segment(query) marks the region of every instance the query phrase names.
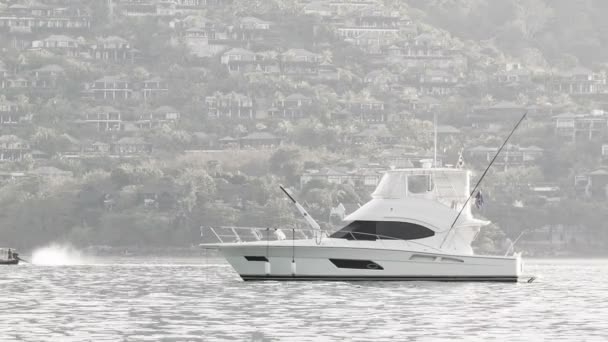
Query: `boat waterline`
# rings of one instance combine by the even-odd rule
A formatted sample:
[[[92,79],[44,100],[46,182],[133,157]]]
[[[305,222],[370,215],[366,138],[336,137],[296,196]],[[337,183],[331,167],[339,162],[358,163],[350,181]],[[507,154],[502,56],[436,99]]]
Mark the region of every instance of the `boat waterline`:
[[[249,244],[244,243],[220,246],[219,248],[224,257],[244,280],[379,280],[460,281],[517,281],[523,270],[521,258],[515,257],[481,256],[471,255],[466,256],[391,249],[379,249],[336,246],[302,246],[294,247],[273,245]]]

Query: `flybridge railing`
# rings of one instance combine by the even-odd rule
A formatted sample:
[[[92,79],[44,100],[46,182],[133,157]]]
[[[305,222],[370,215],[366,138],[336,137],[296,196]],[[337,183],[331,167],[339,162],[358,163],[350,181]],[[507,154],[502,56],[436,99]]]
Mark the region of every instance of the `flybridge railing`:
[[[248,227],[222,226],[216,228],[209,226],[209,229],[220,243],[229,243],[251,241],[271,241],[305,239],[315,239],[316,243],[320,244],[323,238],[327,236],[327,232],[323,231],[319,234],[319,230],[307,228],[297,228],[287,229],[264,227]],[[441,251],[440,249],[420,242],[380,234],[348,231],[343,231],[344,234],[350,236],[352,241],[378,241],[383,242],[386,240],[393,240],[402,241],[437,251]],[[239,235],[239,231],[244,232],[248,232],[250,239],[246,240],[246,234]],[[291,230],[290,234],[284,234],[285,230]],[[374,239],[366,238],[367,237],[374,237]]]
[[[280,240],[284,240],[290,237],[293,239],[309,239],[307,232],[319,231],[318,230],[308,229],[286,229],[266,227],[254,227],[232,226],[227,226],[213,227],[209,226],[208,228],[220,243],[234,242],[255,241]],[[291,234],[286,234],[285,231],[291,231]],[[314,236],[314,233],[309,235]]]
[[[457,201],[462,199],[467,197],[459,194],[454,184],[454,181],[449,178],[446,172],[440,171],[435,171],[433,174],[433,189],[438,199],[441,199],[453,201]]]

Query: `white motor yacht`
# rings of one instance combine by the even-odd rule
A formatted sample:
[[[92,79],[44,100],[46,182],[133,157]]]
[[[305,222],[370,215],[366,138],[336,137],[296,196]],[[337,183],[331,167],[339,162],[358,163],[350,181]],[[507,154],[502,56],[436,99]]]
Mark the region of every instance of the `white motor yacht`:
[[[344,227],[328,235],[319,230],[319,226],[293,197],[285,191],[312,227],[313,238],[271,240],[269,231],[253,234],[258,236],[258,241],[203,244],[205,248],[218,248],[243,280],[406,280],[439,281],[487,281],[516,282],[522,274],[521,255],[500,256],[475,255],[471,246],[480,230],[490,222],[475,218],[471,212],[470,171],[456,168],[413,168],[387,171],[373,193],[370,201],[346,217]]]

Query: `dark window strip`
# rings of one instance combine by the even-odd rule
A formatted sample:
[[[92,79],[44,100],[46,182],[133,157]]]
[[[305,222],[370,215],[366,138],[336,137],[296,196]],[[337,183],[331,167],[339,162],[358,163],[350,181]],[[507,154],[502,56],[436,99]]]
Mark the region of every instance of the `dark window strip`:
[[[246,260],[251,261],[261,261],[268,262],[269,260],[264,256],[245,256]]]
[[[388,239],[394,239],[409,240],[420,239],[430,237],[435,235],[434,231],[426,227],[414,223],[393,221],[354,221],[331,235],[332,238],[340,238],[350,240],[365,240]]]
[[[381,270],[383,270],[383,267],[373,261],[369,260],[344,259],[329,259],[335,266],[339,268],[358,269]]]

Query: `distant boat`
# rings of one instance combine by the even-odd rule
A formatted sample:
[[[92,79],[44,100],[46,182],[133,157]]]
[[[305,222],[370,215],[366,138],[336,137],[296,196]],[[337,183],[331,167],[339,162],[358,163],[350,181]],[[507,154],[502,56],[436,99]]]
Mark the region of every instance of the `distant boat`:
[[[0,265],[16,265],[20,262],[19,254],[12,249],[10,248],[0,248]]]

